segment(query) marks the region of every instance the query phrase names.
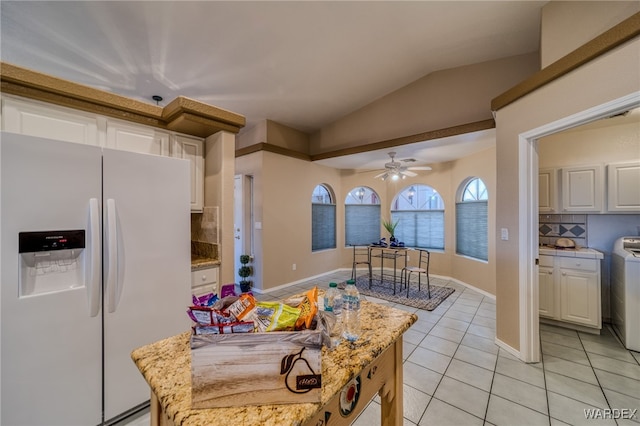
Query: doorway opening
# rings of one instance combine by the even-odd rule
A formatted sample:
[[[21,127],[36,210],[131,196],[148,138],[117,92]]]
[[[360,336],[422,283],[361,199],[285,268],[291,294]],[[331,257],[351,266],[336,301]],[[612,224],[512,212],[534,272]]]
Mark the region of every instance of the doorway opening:
[[[521,134],[519,138],[520,211],[525,213],[519,216],[519,227],[524,237],[520,241],[520,263],[519,292],[520,332],[520,358],[526,362],[540,362],[539,316],[538,247],[538,140],[543,137],[584,124],[629,110],[640,106],[640,92],[637,92],[561,119]]]
[[[239,283],[241,279],[238,275],[238,271],[241,265],[239,260],[241,254],[249,254],[253,259],[254,251],[254,236],[253,232],[254,228],[253,183],[253,176],[249,175],[236,175],[234,178],[234,259],[235,281]]]

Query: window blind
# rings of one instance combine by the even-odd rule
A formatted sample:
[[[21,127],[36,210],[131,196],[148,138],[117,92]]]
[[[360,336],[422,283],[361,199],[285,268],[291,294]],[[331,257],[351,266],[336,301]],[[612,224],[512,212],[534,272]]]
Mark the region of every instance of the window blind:
[[[398,224],[395,230],[395,236],[408,247],[414,247],[430,249],[444,249],[444,210],[413,210],[411,211],[391,211],[391,218],[393,222],[398,221]]]
[[[350,205],[345,205],[345,245],[367,245],[376,242],[380,239],[380,232],[381,216],[380,205],[360,205],[356,204]]]
[[[318,204],[312,203],[312,251],[323,250],[323,249],[336,248],[336,231],[335,227],[336,221],[336,206],[332,204]]]
[[[482,260],[488,260],[488,224],[487,226],[488,209],[486,201],[479,201],[475,202],[465,202],[456,204],[456,253]]]

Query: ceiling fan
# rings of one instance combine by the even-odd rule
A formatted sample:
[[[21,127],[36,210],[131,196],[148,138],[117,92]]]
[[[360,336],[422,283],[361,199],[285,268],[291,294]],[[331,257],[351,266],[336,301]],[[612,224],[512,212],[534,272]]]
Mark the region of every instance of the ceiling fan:
[[[392,158],[390,162],[385,163],[385,171],[375,176],[374,178],[380,178],[383,180],[390,178],[393,180],[404,179],[408,176],[411,177],[417,176],[417,173],[413,172],[413,170],[430,170],[433,168],[426,166],[416,166],[410,167],[402,164],[405,163],[415,162],[415,159],[406,159],[395,161],[396,152],[389,152],[388,155]]]

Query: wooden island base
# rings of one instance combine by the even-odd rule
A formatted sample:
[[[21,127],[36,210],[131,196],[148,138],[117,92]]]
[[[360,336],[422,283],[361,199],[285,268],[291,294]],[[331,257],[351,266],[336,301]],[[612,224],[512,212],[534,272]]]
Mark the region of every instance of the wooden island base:
[[[189,332],[134,350],[132,358],[151,387],[151,426],[199,426],[221,424],[256,425],[302,425],[315,426],[350,425],[377,394],[381,397],[381,424],[387,426],[401,426],[403,422],[403,355],[402,335],[417,319],[416,315],[400,310],[363,301],[361,305],[362,335],[355,344],[343,342],[334,350],[322,349],[322,395],[319,403],[267,404],[220,408],[193,409],[191,405],[191,372]]]

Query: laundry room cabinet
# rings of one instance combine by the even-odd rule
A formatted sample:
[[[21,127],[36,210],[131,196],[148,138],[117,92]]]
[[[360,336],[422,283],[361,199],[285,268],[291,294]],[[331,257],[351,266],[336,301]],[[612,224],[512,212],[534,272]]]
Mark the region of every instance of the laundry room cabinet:
[[[541,317],[554,318],[556,314],[555,302],[557,298],[555,294],[554,273],[554,256],[540,256],[539,271],[539,314]]]
[[[576,250],[566,250],[540,249],[538,274],[539,302],[539,315],[541,319],[547,319],[556,325],[574,328],[584,327],[585,330],[594,329],[598,330],[602,328],[601,299],[601,269],[600,265],[603,254],[595,250],[585,248]]]
[[[595,259],[586,259],[563,257],[558,257],[559,263],[560,310],[559,315],[561,320],[593,327],[601,328],[600,278],[599,261]]]
[[[562,212],[602,212],[603,206],[604,183],[603,168],[601,164],[594,165],[562,168]]]
[[[627,162],[623,163],[607,164],[608,173],[607,186],[607,193],[608,197],[607,210],[610,212],[640,212],[640,162]]]

